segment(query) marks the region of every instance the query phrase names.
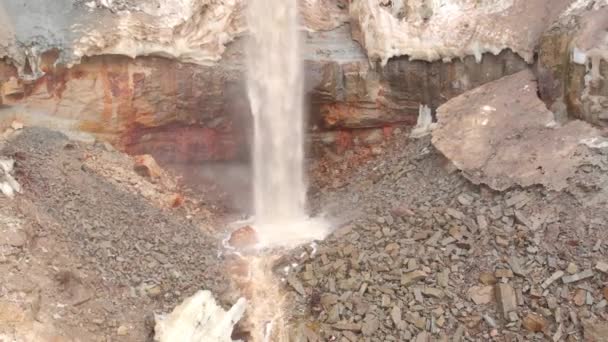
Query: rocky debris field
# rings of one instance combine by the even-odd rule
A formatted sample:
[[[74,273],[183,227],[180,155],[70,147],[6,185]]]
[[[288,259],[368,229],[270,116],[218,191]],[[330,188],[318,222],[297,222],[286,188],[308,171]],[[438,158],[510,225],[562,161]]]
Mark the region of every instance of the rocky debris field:
[[[198,290],[205,289],[218,293],[224,292],[226,274],[222,272],[217,256],[219,243],[210,232],[210,213],[200,208],[199,204],[183,198],[173,180],[148,157],[131,158],[102,143],[89,144],[68,140],[63,134],[40,128],[27,128],[4,134],[0,143],[0,156],[15,159],[14,175],[23,189],[12,200],[0,195],[0,274],[0,341],[145,341],[152,335],[153,313],[170,312],[176,305]]]
[[[394,129],[392,142],[371,148],[353,149],[340,156],[331,153],[311,163],[311,211],[325,214],[336,229],[327,239],[289,252],[272,251],[273,271],[292,304],[285,309],[294,327],[290,341],[608,341],[608,240],[606,203],[608,199],[601,182],[608,157],[601,147],[592,149],[588,157],[593,163],[579,165],[563,191],[551,191],[539,186],[498,191],[472,183],[432,146],[430,137],[412,140],[406,130]],[[210,290],[227,309],[249,290],[247,272],[236,256],[223,253],[220,241],[222,212],[210,210],[204,199],[183,188],[149,156],[129,157],[106,144],[71,141],[60,133],[44,129],[20,127],[0,136],[0,158],[15,161],[10,174],[20,185],[13,199],[0,195],[0,266],[3,276],[0,286],[0,340],[35,341],[148,341],[152,338],[155,313],[170,312],[176,305],[200,289]],[[242,321],[236,331],[244,337],[251,336],[251,324]]]
[[[579,185],[560,192],[548,191],[541,187],[515,188],[500,193],[481,185],[473,185],[447,160],[434,149],[428,137],[410,142],[404,133],[396,132],[396,142],[377,151],[380,157],[360,163],[349,161],[371,159],[364,153],[354,153],[317,164],[315,179],[321,180],[313,194],[315,207],[346,223],[315,248],[300,248],[276,266],[281,273],[285,264],[297,264],[286,277],[285,285],[304,314],[294,314],[293,322],[300,325],[299,340],[307,341],[608,341],[608,265],[606,224],[608,215],[601,188],[586,188],[578,181],[599,170],[588,165],[579,169],[571,183]],[[597,161],[606,164],[605,157],[599,153]]]

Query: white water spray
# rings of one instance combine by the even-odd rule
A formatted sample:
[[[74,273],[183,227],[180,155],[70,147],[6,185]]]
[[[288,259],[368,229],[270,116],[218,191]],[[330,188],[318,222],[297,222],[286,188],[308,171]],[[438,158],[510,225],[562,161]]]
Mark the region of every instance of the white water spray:
[[[304,146],[303,77],[303,68],[298,18],[298,6],[296,0],[249,0],[248,5],[248,26],[251,32],[252,39],[248,49],[248,91],[254,122],[254,148],[253,146],[255,227],[261,246],[288,246],[315,239],[323,239],[326,234],[325,225],[319,220],[311,220],[306,213],[306,183],[304,177]]]

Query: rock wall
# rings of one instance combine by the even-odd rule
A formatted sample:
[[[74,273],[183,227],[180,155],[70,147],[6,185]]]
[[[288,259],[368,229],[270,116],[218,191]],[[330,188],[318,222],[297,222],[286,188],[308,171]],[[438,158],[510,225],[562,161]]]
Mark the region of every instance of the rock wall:
[[[353,0],[350,7],[351,21],[354,28],[352,36],[365,47],[371,60],[380,60],[384,65],[393,57],[408,55],[413,59],[433,61],[476,56],[478,63],[484,53],[490,52],[496,55],[507,48],[518,54],[528,62],[533,62],[533,55],[539,39],[545,29],[573,0],[441,0]]]
[[[249,152],[250,116],[244,80],[243,49],[246,39],[242,0],[101,1],[63,0],[57,2],[0,0],[0,15],[8,24],[0,29],[0,119],[19,117],[24,121],[71,131],[90,133],[110,141],[126,151],[137,154],[150,153],[161,161],[176,162],[224,161],[246,158]],[[301,0],[306,75],[307,107],[309,111],[312,151],[328,148],[341,152],[357,144],[372,145],[382,142],[396,126],[414,124],[421,104],[428,105],[433,111],[446,101],[478,86],[528,68],[540,41],[539,63],[540,93],[553,110],[563,104],[564,113],[596,122],[605,114],[606,81],[597,75],[605,75],[607,66],[597,47],[603,40],[591,38],[605,26],[598,24],[581,25],[583,12],[595,11],[593,23],[603,23],[602,1],[588,9],[583,0],[563,11],[573,1],[467,0],[433,1]],[[585,54],[583,65],[569,57],[575,46]],[[543,31],[557,18],[557,23],[543,35]],[[571,17],[580,18],[571,26]]]
[[[539,61],[539,70],[540,92],[543,99],[555,114],[562,118],[570,116],[604,126],[608,125],[608,1],[587,2],[579,1],[566,11],[560,18],[547,32],[543,37],[540,44]]]

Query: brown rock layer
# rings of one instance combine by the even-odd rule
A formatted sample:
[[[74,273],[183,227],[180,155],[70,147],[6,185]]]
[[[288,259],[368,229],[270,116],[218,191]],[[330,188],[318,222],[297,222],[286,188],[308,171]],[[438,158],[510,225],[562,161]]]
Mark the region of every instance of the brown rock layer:
[[[558,117],[562,118],[571,117],[580,119],[604,126],[608,124],[608,44],[605,37],[608,30],[608,5],[601,7],[590,2],[587,6],[575,7],[566,12],[545,34],[540,41],[539,64],[538,72],[540,84],[539,89],[543,100]]]
[[[54,65],[56,55],[52,51],[44,55],[41,67],[47,74],[36,80],[30,81],[15,78],[17,70],[1,62],[0,79],[3,103],[15,116],[22,116],[26,124],[45,124],[62,129],[88,132],[106,139],[132,154],[151,154],[161,162],[194,162],[245,159],[249,150],[250,118],[240,46],[244,42],[236,42],[228,51],[222,63],[215,66],[203,66],[155,57],[141,57],[134,59],[118,56],[100,56],[84,59],[82,64],[69,68]],[[508,50],[497,56],[487,54],[479,64],[471,57],[449,63],[414,61],[403,58],[392,59],[385,68],[371,69],[363,53],[343,59],[313,56],[306,61],[310,125],[321,129],[310,141],[340,152],[358,144],[373,145],[382,142],[396,125],[415,123],[420,103],[435,108],[449,98],[487,82],[526,68],[526,62]]]

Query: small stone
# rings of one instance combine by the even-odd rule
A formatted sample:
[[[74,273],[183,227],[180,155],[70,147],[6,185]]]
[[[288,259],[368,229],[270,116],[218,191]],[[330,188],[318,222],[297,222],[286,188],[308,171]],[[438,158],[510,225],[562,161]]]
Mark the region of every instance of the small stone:
[[[423,299],[422,293],[420,289],[421,288],[414,288],[413,293],[414,291],[414,297],[417,302],[422,303],[424,302],[424,297]]]
[[[403,324],[401,311],[400,307],[395,305],[391,310],[391,312],[390,314],[394,324],[397,328],[401,329],[401,328]]]
[[[526,249],[527,252],[531,254],[536,254],[538,251],[539,250],[537,246],[528,246]]]
[[[526,277],[527,275],[527,271],[521,266],[521,262],[520,261],[517,257],[514,256],[509,258],[508,262],[509,266],[515,275],[517,275],[521,277]]]
[[[465,206],[468,206],[472,204],[474,199],[471,195],[465,194],[460,194],[457,199],[459,203]]]
[[[603,273],[608,274],[608,263],[600,261],[600,262],[597,263],[595,267],[597,270]]]
[[[587,291],[586,296],[586,297],[585,301],[586,305],[593,305],[594,300],[592,295],[591,292]]]
[[[541,298],[542,296],[542,291],[538,288],[534,286],[535,287],[530,288],[530,296],[534,298]]]
[[[291,276],[287,278],[287,283],[293,288],[301,295],[304,296],[306,293],[304,287],[300,281],[299,280],[292,276]]]
[[[128,328],[126,326],[122,325],[118,327],[117,331],[117,335],[120,336],[126,336],[128,333]]]
[[[577,265],[571,262],[570,262],[567,267],[566,271],[570,274],[574,274],[578,272],[578,268]]]
[[[441,287],[445,288],[448,287],[449,283],[449,278],[450,270],[447,268],[446,268],[437,275],[437,284]]]
[[[227,242],[231,246],[238,249],[245,249],[253,247],[259,242],[256,231],[253,227],[249,226],[245,226],[238,229],[231,233],[230,237]]]
[[[424,279],[428,276],[425,272],[418,270],[411,272],[402,275],[401,280],[401,285],[408,286],[414,283]]]
[[[496,239],[496,243],[500,246],[507,247],[509,245],[509,241],[506,239],[500,236],[497,236]]]
[[[495,276],[498,278],[512,278],[513,276],[513,272],[509,269],[497,269],[495,272]]]
[[[455,242],[457,240],[450,236],[443,239],[440,243],[442,246],[446,246]]]
[[[465,328],[464,325],[459,325],[453,335],[452,342],[459,342],[463,341],[464,333]]]
[[[361,330],[363,334],[363,335],[370,336],[374,334],[378,329],[380,325],[380,323],[378,319],[375,315],[368,314],[365,318],[362,325]]]
[[[507,207],[511,207],[521,203],[522,202],[527,202],[530,200],[527,194],[523,192],[515,195],[514,195],[505,201]]]
[[[157,285],[147,289],[146,292],[148,295],[149,296],[153,298],[159,297],[162,293],[162,288],[159,286]]]
[[[416,342],[429,342],[431,337],[431,336],[428,332],[424,331],[422,331],[417,335],[415,340],[413,341]]]
[[[423,287],[421,290],[422,294],[428,297],[437,298],[441,298],[444,296],[444,292],[441,290],[436,288],[430,287]]]
[[[23,231],[19,230],[9,230],[2,233],[0,237],[0,245],[5,244],[13,247],[20,248],[25,246],[27,242],[27,236]]]
[[[529,228],[532,228],[533,225],[529,218],[521,211],[519,210],[515,210],[514,212],[516,221],[521,224]]]
[[[573,303],[574,301],[575,305],[580,306],[584,305],[586,300],[586,290],[582,289],[577,289],[573,298]]]
[[[339,296],[335,294],[330,293],[326,293],[321,296],[320,302],[323,307],[327,308],[338,303]]]
[[[567,284],[572,283],[586,279],[594,276],[594,274],[592,270],[585,270],[585,271],[569,276],[562,277],[563,284]]]
[[[541,287],[544,289],[548,288],[549,286],[557,280],[563,277],[564,276],[564,272],[560,270],[559,270],[555,272],[541,284]]]
[[[468,296],[475,304],[480,305],[487,304],[491,302],[495,297],[494,290],[494,286],[472,286],[468,291]]]
[[[357,332],[361,331],[361,324],[348,322],[339,322],[337,323],[332,325],[333,328],[337,330],[344,330]]]
[[[608,332],[608,325],[606,322],[598,321],[587,320],[583,320],[583,325],[584,341],[595,342],[602,342],[607,340]]]
[[[502,312],[504,318],[508,318],[508,314],[512,311],[516,311],[517,307],[517,300],[516,296],[515,291],[511,285],[507,283],[500,283],[495,286],[495,290],[496,298],[498,305],[499,311]]]
[[[508,317],[510,322],[516,322],[520,319],[519,318],[516,312],[513,311],[509,313],[509,317]]]
[[[419,329],[425,329],[426,325],[426,320],[425,318],[420,316],[418,312],[415,312],[411,313],[407,313],[405,317],[407,321],[415,326]]]
[[[558,326],[558,327],[555,334],[553,335],[552,340],[553,342],[557,342],[561,340],[563,335],[563,323]]]
[[[477,224],[480,230],[486,230],[488,226],[487,220],[486,220],[485,216],[481,215],[478,215],[477,218]]]
[[[447,214],[452,217],[458,220],[463,220],[465,216],[463,213],[457,210],[452,208],[448,208],[446,211]]]
[[[153,178],[160,178],[163,173],[162,169],[157,163],[155,159],[150,155],[138,155],[134,157],[135,164],[134,165],[134,171],[138,174],[143,177],[155,179]]]
[[[480,275],[479,279],[482,284],[487,285],[494,285],[497,283],[497,279],[496,278],[492,273],[486,272],[482,272]]]
[[[488,315],[486,314],[484,314],[483,317],[484,321],[492,328],[495,328],[497,325],[494,319]]]
[[[17,120],[13,120],[11,124],[11,128],[16,131],[24,128],[24,124],[21,122]]]
[[[529,313],[531,314],[526,315],[523,320],[523,326],[528,330],[534,332],[541,332],[545,330],[547,323],[545,319],[541,316],[536,314]]]

